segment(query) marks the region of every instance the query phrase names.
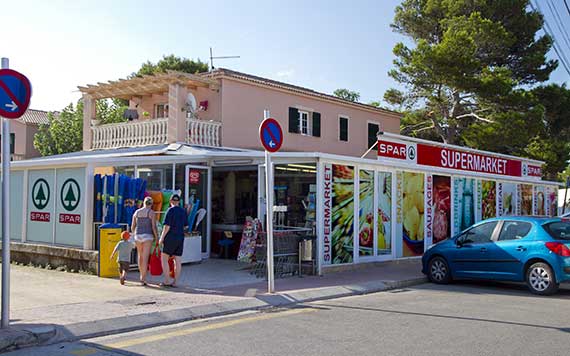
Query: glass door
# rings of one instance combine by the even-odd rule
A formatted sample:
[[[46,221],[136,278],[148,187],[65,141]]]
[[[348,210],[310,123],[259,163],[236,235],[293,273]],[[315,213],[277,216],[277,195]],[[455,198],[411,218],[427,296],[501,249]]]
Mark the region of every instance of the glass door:
[[[200,233],[201,239],[201,249],[203,258],[209,258],[211,249],[211,187],[212,183],[211,174],[211,168],[202,166],[186,165],[185,170],[184,199],[184,204],[189,207],[189,226],[189,230]]]

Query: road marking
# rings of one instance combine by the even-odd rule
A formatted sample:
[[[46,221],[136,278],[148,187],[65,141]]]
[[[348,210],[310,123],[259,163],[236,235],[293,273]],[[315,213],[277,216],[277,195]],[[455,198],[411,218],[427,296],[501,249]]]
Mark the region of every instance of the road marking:
[[[71,351],[68,353],[78,356],[85,356],[94,354],[100,351],[102,351],[94,348],[87,348],[83,349]]]
[[[282,312],[270,313],[260,315],[252,317],[231,320],[223,322],[196,327],[188,329],[183,329],[165,333],[147,336],[130,340],[126,340],[108,344],[103,344],[104,347],[119,349],[133,346],[167,339],[179,336],[183,336],[201,332],[225,328],[239,324],[265,320],[281,317],[304,313],[317,311],[319,309],[306,308],[301,309],[295,309]]]

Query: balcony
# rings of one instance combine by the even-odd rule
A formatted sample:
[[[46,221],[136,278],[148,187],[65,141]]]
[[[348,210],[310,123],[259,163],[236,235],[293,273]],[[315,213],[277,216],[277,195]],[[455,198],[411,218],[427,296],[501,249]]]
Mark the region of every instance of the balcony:
[[[114,124],[110,124],[91,127],[92,139],[92,144],[91,149],[97,150],[102,149],[111,149],[127,147],[137,147],[164,144],[168,143],[168,118],[161,118]],[[186,143],[191,144],[217,147],[221,146],[221,122],[215,121],[209,121],[194,119],[186,119]]]

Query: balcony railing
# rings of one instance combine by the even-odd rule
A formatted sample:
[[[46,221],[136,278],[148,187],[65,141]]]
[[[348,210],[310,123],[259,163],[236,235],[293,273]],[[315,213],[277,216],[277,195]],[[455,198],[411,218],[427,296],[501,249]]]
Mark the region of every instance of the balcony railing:
[[[92,137],[92,149],[109,149],[127,147],[135,147],[164,144],[168,142],[168,118],[161,118],[114,124],[110,124],[95,126],[91,127]],[[221,146],[221,122],[215,121],[200,120],[192,118],[188,118],[186,122],[186,143],[207,146]]]
[[[218,121],[209,121],[187,118],[187,136],[186,143],[192,144],[217,147],[221,146],[221,131],[222,123]]]
[[[168,123],[168,118],[153,119],[122,123],[96,126],[91,128],[92,132],[92,149],[106,149],[126,147],[133,147],[154,145],[167,143],[168,135],[167,131]]]

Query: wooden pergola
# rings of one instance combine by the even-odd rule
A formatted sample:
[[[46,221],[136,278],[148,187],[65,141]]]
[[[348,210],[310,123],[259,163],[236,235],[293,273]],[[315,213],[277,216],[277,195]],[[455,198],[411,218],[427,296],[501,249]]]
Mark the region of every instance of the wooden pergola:
[[[135,96],[167,93],[170,85],[177,84],[185,87],[189,89],[196,89],[199,87],[214,89],[218,89],[218,82],[214,80],[201,77],[201,76],[175,71],[167,71],[167,73],[163,73],[152,75],[145,75],[128,79],[121,79],[104,83],[100,82],[95,85],[79,86],[78,88],[83,94],[87,94],[94,99],[119,98],[128,100]]]

